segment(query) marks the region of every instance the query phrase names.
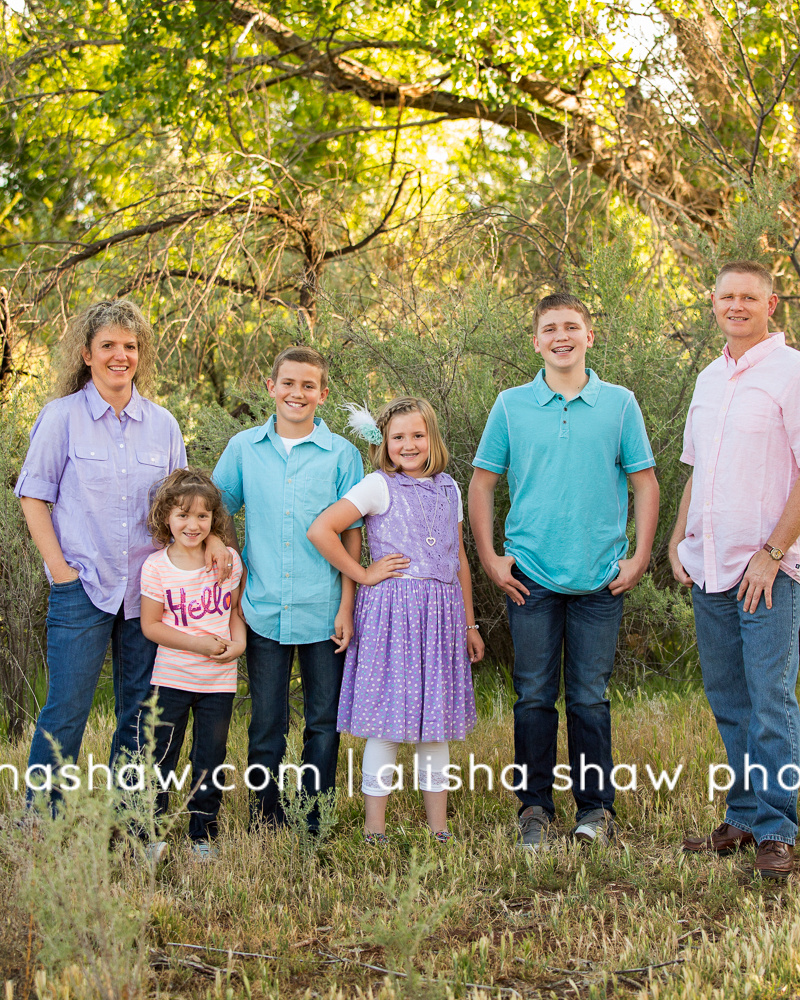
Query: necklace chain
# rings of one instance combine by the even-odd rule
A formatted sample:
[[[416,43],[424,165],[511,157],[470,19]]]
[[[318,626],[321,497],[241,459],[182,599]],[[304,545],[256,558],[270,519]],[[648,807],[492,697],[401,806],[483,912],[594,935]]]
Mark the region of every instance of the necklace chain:
[[[432,548],[436,543],[436,538],[433,531],[438,513],[438,498],[439,494],[438,487],[434,483],[435,501],[433,519],[429,521],[424,508],[419,491],[419,484],[411,477],[413,481],[416,495],[419,503],[422,515],[428,531],[425,541]],[[448,502],[448,508],[450,502],[445,490],[445,497]]]

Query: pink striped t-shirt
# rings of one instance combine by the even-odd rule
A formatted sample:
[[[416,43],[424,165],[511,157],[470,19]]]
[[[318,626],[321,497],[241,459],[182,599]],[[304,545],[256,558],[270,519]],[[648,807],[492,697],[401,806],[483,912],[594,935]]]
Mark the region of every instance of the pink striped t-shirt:
[[[230,613],[232,593],[239,584],[242,574],[242,562],[237,552],[229,548],[234,563],[231,577],[221,584],[217,582],[215,570],[207,571],[203,568],[190,570],[179,569],[170,561],[167,548],[151,554],[144,563],[141,576],[141,594],[164,605],[162,623],[192,635],[215,634],[230,642]],[[194,653],[158,645],[151,684],[188,691],[219,692],[235,692],[237,688],[237,674],[236,661],[222,664]]]

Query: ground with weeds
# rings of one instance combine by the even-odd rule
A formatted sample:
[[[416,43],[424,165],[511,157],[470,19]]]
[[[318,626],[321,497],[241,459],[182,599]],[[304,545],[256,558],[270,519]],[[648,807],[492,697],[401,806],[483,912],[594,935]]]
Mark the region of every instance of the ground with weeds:
[[[637,767],[638,788],[616,794],[622,843],[617,849],[580,849],[562,839],[551,852],[534,855],[514,849],[515,796],[477,775],[475,790],[452,793],[450,815],[456,842],[441,848],[425,832],[420,794],[409,790],[392,795],[388,813],[389,847],[367,847],[361,841],[362,808],[358,793],[361,741],[343,738],[335,828],[322,842],[290,832],[248,835],[246,789],[225,794],[219,861],[209,865],[193,864],[183,833],[185,816],[171,830],[171,859],[153,875],[120,844],[110,853],[105,846],[113,824],[98,793],[76,807],[60,830],[37,848],[36,831],[19,831],[9,823],[22,798],[12,790],[9,772],[0,774],[0,804],[6,823],[0,838],[0,982],[10,998],[136,997],[462,997],[797,997],[800,984],[800,896],[796,876],[783,885],[752,883],[752,850],[726,859],[681,856],[678,846],[684,831],[709,831],[723,816],[722,793],[708,799],[708,767],[725,758],[700,685],[690,680],[678,687],[664,684],[613,694],[615,760]],[[469,774],[468,753],[498,772],[513,760],[511,705],[507,684],[483,682],[478,726],[465,744],[451,744],[452,761]],[[112,722],[100,711],[92,719],[83,750],[104,761]],[[241,776],[246,765],[246,708],[233,724],[228,760]],[[558,792],[557,827],[564,835],[574,822],[571,794]],[[657,775],[684,765],[674,790],[654,790],[645,767]],[[27,745],[3,746],[1,763],[25,769]],[[356,796],[347,796],[346,761],[352,747],[356,764]],[[291,735],[289,759],[298,759],[300,732]],[[632,783],[632,770],[618,771],[618,784]],[[563,731],[558,760],[567,761]]]

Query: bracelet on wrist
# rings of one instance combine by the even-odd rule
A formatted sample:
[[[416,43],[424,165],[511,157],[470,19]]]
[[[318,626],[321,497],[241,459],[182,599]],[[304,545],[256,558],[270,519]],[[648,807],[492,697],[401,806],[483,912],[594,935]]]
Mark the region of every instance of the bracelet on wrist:
[[[479,631],[480,627],[479,624],[474,624],[472,625],[466,625],[466,630],[474,630]]]

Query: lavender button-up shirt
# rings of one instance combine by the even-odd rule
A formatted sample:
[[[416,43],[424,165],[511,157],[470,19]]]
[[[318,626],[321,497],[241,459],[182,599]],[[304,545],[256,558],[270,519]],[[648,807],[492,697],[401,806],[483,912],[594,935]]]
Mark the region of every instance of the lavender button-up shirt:
[[[125,619],[140,616],[140,577],[142,565],[154,547],[146,526],[152,486],[176,468],[186,467],[186,451],[176,419],[162,407],[142,397],[133,386],[131,400],[117,419],[113,407],[102,399],[92,380],[81,391],[52,401],[42,409],[31,432],[29,449],[14,491],[17,497],[30,497],[51,503],[54,529],[67,563],[78,571],[87,596],[98,609],[115,614],[123,603]]]
[[[775,333],[743,354],[736,363],[727,349],[698,376],[686,423],[682,461],[694,467],[691,497],[685,539],[677,546],[681,563],[693,581],[711,594],[736,587],[753,555],[767,542],[782,513],[800,470],[800,352],[786,346],[783,333]],[[796,541],[786,552],[779,568],[800,582],[800,545]]]

